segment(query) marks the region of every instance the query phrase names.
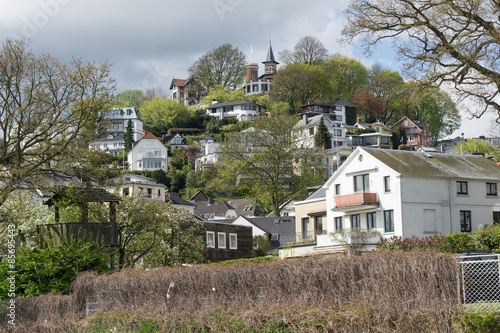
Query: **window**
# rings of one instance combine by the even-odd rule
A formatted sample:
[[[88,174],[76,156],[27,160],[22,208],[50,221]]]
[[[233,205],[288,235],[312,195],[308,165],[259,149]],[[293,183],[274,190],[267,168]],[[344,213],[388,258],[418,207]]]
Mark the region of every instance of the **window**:
[[[317,234],[321,234],[321,233],[323,230],[323,217],[321,216],[317,216],[315,219],[315,229],[317,232]]]
[[[257,84],[253,84],[252,87],[252,91],[254,92],[258,92],[259,90],[259,85]]]
[[[367,213],[367,228],[370,229],[375,229],[376,227],[376,213],[374,212],[370,213]]]
[[[388,210],[384,211],[384,228],[385,232],[394,232],[394,225],[393,214],[393,210]]]
[[[237,234],[234,233],[230,233],[229,236],[229,248],[232,249],[237,249]]]
[[[365,175],[354,176],[354,192],[365,192],[369,191],[369,175],[367,174],[363,174]]]
[[[496,211],[494,211],[493,214],[493,224],[500,224],[500,212]]]
[[[463,181],[458,181],[456,182],[457,186],[457,194],[461,194],[464,195],[468,194],[467,182]]]
[[[211,231],[208,231],[206,232],[207,248],[214,248],[215,246],[215,233]]]
[[[498,195],[497,190],[497,183],[486,183],[486,194],[489,196],[496,196]]]
[[[218,248],[226,249],[226,234],[223,232],[218,232]]]
[[[472,231],[471,224],[471,212],[469,211],[460,211],[460,220],[461,232],[470,232]]]
[[[277,233],[275,233],[271,235],[271,241],[279,241],[279,234]]]
[[[153,140],[147,140],[147,145],[153,145]]]
[[[382,137],[380,138],[381,144],[389,144],[390,142],[389,138],[387,137]]]
[[[342,217],[335,217],[335,230],[342,230],[343,228]]]
[[[384,185],[385,191],[386,193],[391,192],[390,176],[385,176],[384,179]]]
[[[361,228],[360,215],[361,214],[351,215],[352,228]]]
[[[309,236],[309,218],[303,218],[302,221],[302,229],[303,239],[307,239]]]
[[[312,136],[314,135],[314,128],[312,127],[310,128],[309,129],[309,135]]]
[[[336,195],[340,195],[341,191],[341,186],[340,184],[336,184],[335,187],[335,193]]]

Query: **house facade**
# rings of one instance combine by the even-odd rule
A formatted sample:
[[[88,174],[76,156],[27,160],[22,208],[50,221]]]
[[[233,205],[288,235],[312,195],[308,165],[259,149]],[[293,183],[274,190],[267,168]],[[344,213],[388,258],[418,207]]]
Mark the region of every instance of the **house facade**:
[[[422,147],[429,147],[429,136],[427,130],[427,123],[423,120],[412,120],[405,116],[397,122],[392,126],[392,131],[396,133],[399,131],[399,128],[403,128],[405,134],[407,139],[406,147],[410,150],[417,150]]]
[[[196,105],[200,103],[200,101],[206,94],[196,82],[193,78],[183,79],[177,79],[173,78],[171,84],[169,88],[171,92],[168,99],[174,100],[187,106]]]
[[[263,62],[264,66],[264,74],[260,76],[258,75],[259,67],[257,63],[247,64],[247,71],[245,79],[244,90],[245,96],[250,96],[268,93],[271,88],[273,80],[273,76],[276,74],[278,62],[275,59],[270,40],[266,61]]]
[[[135,193],[147,198],[156,199],[156,200],[165,201],[168,190],[167,186],[158,182],[154,179],[131,173],[126,173],[107,181],[106,189],[111,192],[123,197],[131,196]]]
[[[199,233],[203,238],[206,245],[206,259],[210,262],[216,262],[244,258],[249,258],[253,257],[253,249],[252,230],[249,226],[234,225],[211,221],[204,221],[204,229]]]
[[[497,189],[500,178],[500,168],[494,163],[482,157],[470,155],[464,156],[458,155],[364,148],[358,147],[338,170],[324,185],[326,201],[326,234],[317,236],[314,244],[302,252],[309,254],[342,251],[349,247],[349,240],[339,241],[332,237],[332,233],[341,233],[360,229],[374,231],[369,237],[363,240],[367,250],[374,248],[381,238],[389,238],[393,236],[410,237],[414,236],[423,237],[435,234],[448,234],[462,232],[468,232],[500,219],[500,202]],[[310,221],[305,220],[304,213],[296,213],[298,228],[312,230]]]
[[[255,120],[258,115],[265,110],[265,108],[254,103],[247,101],[243,100],[241,101],[237,101],[222,103],[217,103],[215,100],[212,105],[207,108],[206,113],[220,120],[226,118],[235,118],[239,121],[248,120]]]
[[[168,149],[163,144],[159,138],[147,131],[145,131],[145,135],[137,142],[129,152],[127,156],[127,160],[129,165],[129,170],[162,170],[166,172],[168,169]]]
[[[126,107],[124,108],[117,108],[105,111],[102,115],[102,119],[99,125],[103,130],[103,135],[98,139],[91,142],[90,141],[89,148],[105,151],[116,156],[120,150],[124,149],[124,135],[128,125],[129,119],[132,125],[133,135],[133,141],[135,142],[144,136],[143,121],[139,109],[131,107]]]

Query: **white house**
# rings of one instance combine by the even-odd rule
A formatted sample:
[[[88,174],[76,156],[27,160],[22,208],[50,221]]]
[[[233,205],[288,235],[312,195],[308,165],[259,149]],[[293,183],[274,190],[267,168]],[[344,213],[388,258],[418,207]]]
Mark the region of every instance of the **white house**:
[[[480,156],[427,153],[408,151],[375,149],[358,147],[323,186],[326,202],[326,234],[318,235],[305,253],[309,254],[341,250],[347,243],[334,241],[329,233],[356,228],[377,231],[378,235],[366,241],[367,249],[373,248],[380,238],[389,238],[393,236],[409,237],[413,236],[422,237],[440,233],[447,234],[462,232],[469,232],[483,225],[500,222],[500,202],[497,189],[500,182],[500,167],[491,161]],[[296,211],[296,229],[308,234],[315,231],[312,223],[301,213]],[[321,202],[320,198],[310,198],[311,204],[318,200]],[[295,203],[298,208],[302,203]]]
[[[109,110],[103,112],[102,116],[102,120],[99,125],[104,128],[104,134],[98,139],[93,141],[89,144],[89,148],[92,148],[105,151],[117,156],[120,150],[124,149],[124,135],[130,119],[133,132],[133,141],[138,141],[144,134],[142,117],[140,114],[139,109],[131,107],[126,107],[124,108],[117,108]]]
[[[217,103],[215,100],[212,105],[208,107],[206,111],[208,115],[215,117],[217,119],[231,118],[235,118],[239,121],[246,120],[255,120],[258,115],[265,110],[265,108],[249,101],[241,100],[242,101],[237,101],[222,103]]]
[[[160,183],[154,179],[131,173],[126,173],[107,181],[106,189],[111,192],[121,196],[131,196],[136,193],[145,197],[155,199],[162,201],[166,201],[166,193],[168,193],[168,189],[166,185]]]
[[[159,170],[168,171],[168,149],[163,144],[159,138],[147,131],[145,131],[145,135],[137,142],[129,152],[127,156],[127,160],[129,165],[129,170]]]

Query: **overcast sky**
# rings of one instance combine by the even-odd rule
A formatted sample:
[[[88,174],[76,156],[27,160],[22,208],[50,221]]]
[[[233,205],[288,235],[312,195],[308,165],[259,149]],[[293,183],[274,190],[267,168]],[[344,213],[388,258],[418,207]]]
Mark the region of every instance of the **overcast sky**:
[[[62,60],[67,60],[74,56],[97,62],[107,61],[112,63],[112,76],[117,82],[118,90],[160,88],[168,94],[172,78],[188,78],[187,70],[196,59],[210,50],[228,42],[246,54],[248,62],[258,62],[263,73],[262,62],[266,56],[270,36],[275,56],[284,49],[291,49],[304,36],[316,36],[332,54],[337,53],[356,58],[368,67],[375,63],[380,63],[394,70],[400,70],[389,44],[382,46],[370,57],[364,56],[359,45],[340,45],[338,41],[345,19],[341,11],[348,5],[346,0],[316,0],[312,1],[294,0],[281,1],[275,0],[192,0],[178,1],[156,0],[100,0],[0,0],[0,37],[2,41],[9,37],[17,38],[23,36],[31,37],[33,50],[48,52]],[[466,137],[476,137],[483,134],[490,118],[463,122],[463,126],[454,135],[464,132]]]

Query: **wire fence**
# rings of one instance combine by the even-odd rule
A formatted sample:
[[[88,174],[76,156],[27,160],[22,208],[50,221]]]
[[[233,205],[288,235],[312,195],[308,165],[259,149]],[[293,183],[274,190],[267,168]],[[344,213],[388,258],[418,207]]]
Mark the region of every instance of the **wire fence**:
[[[474,255],[468,254],[464,254],[459,256],[459,262],[461,266],[461,276],[463,304],[468,311],[479,312],[500,311],[500,255],[494,254],[480,254]]]

